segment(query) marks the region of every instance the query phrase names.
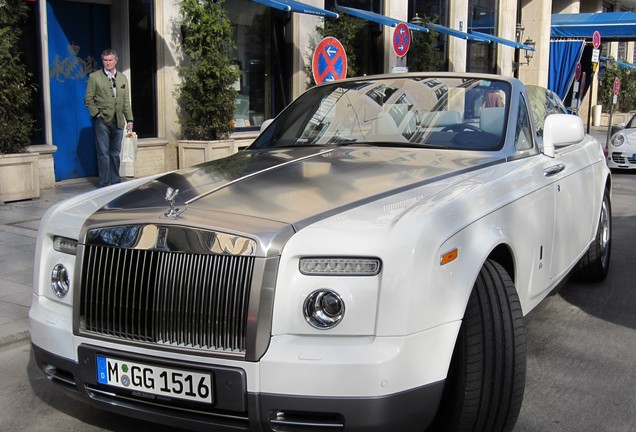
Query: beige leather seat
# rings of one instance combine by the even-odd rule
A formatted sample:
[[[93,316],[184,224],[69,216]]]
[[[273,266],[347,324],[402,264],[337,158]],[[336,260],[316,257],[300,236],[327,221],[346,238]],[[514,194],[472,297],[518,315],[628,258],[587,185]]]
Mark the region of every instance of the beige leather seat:
[[[503,132],[505,111],[505,107],[493,107],[491,108],[482,108],[480,115],[480,126],[479,126],[482,131],[490,133],[501,137]]]

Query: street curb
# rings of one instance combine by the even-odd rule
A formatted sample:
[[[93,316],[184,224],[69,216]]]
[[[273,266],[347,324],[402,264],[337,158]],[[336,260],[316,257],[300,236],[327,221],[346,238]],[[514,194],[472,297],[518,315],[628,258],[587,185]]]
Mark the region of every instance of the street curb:
[[[30,334],[29,330],[24,330],[15,333],[3,336],[0,336],[0,348],[9,345],[24,341],[30,339]]]

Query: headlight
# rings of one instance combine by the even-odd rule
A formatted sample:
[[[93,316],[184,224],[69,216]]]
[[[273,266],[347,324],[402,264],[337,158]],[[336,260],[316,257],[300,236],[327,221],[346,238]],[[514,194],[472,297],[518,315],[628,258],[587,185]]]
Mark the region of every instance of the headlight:
[[[78,241],[63,237],[55,236],[53,240],[53,247],[56,251],[73,255],[76,255],[77,246],[77,242]]]
[[[611,140],[611,144],[616,147],[618,147],[622,145],[624,143],[625,139],[623,134],[616,134],[618,135],[614,135]]]
[[[303,311],[305,318],[312,327],[319,329],[329,329],[335,327],[343,319],[345,311],[345,306],[343,301],[337,293],[328,289],[320,289],[311,293],[304,302]]]
[[[377,258],[357,258],[316,257],[312,258],[300,258],[299,269],[302,274],[313,276],[373,276],[379,273],[381,266],[381,261]]]
[[[68,270],[65,266],[61,264],[57,264],[53,269],[51,275],[51,287],[55,295],[59,298],[63,298],[68,292],[70,288],[70,282]]]

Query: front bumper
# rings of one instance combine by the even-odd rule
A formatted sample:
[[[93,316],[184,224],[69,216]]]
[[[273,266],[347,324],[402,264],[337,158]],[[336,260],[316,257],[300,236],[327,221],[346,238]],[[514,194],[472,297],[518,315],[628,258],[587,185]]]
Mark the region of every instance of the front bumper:
[[[626,169],[636,169],[636,155],[628,152],[612,151],[610,150],[608,155],[607,162],[609,168]]]
[[[82,344],[78,349],[78,362],[58,356],[33,344],[33,351],[37,365],[52,382],[61,386],[71,394],[105,410],[146,420],[197,431],[209,430],[213,425],[217,431],[249,430],[254,431],[359,431],[369,432],[395,430],[406,432],[423,430],[429,425],[437,411],[444,385],[442,381],[392,394],[373,397],[309,396],[254,392],[247,390],[246,372],[240,368],[179,362],[171,362],[181,367],[209,370],[215,377],[215,403],[209,410],[194,406],[162,403],[112,388],[105,389],[96,382],[95,357],[97,353],[127,358],[143,362],[154,361],[151,357]],[[162,364],[167,361],[161,357]]]

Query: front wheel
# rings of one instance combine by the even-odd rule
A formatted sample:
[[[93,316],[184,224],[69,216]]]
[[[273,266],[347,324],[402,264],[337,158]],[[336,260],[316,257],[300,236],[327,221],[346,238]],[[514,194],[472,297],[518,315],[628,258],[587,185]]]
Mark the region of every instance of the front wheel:
[[[502,266],[493,261],[487,261],[482,268],[470,296],[453,355],[439,411],[431,429],[432,431],[481,432],[511,431],[515,425],[521,406],[525,384],[526,358],[525,328],[520,303],[513,282]]]

